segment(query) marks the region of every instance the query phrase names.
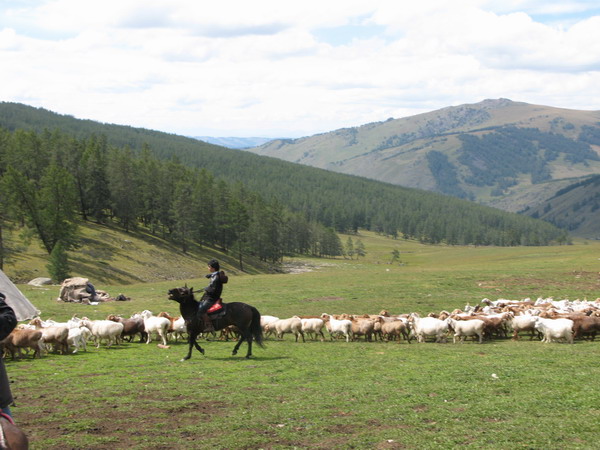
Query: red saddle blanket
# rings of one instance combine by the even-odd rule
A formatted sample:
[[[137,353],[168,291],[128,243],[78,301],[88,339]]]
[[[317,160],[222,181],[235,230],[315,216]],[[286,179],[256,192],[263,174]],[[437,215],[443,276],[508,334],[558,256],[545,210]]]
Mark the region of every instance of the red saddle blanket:
[[[222,309],[223,307],[222,303],[222,299],[218,299],[207,311],[208,314],[216,312]]]

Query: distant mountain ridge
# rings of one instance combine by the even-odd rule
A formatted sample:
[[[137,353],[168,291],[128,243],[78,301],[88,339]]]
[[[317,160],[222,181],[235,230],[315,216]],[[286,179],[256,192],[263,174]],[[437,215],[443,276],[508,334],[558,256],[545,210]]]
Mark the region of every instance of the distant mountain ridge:
[[[235,149],[245,149],[259,146],[273,140],[275,138],[255,137],[223,137],[201,136],[194,136],[194,138],[208,143],[225,147]]]
[[[358,175],[399,185],[439,192],[471,200],[510,211],[518,211],[538,204],[553,196],[556,192],[581,178],[600,172],[600,111],[580,111],[535,105],[503,99],[489,99],[478,103],[448,107],[435,111],[399,119],[392,119],[339,130],[299,139],[275,140],[250,150],[255,153],[344,173]]]

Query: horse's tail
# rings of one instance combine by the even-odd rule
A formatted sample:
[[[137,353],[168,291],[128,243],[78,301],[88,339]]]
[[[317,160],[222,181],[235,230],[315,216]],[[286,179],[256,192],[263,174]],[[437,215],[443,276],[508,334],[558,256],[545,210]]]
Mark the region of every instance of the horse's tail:
[[[251,307],[252,311],[252,318],[250,328],[254,341],[261,347],[264,348],[263,339],[262,327],[260,321],[261,317],[260,313],[255,307]]]

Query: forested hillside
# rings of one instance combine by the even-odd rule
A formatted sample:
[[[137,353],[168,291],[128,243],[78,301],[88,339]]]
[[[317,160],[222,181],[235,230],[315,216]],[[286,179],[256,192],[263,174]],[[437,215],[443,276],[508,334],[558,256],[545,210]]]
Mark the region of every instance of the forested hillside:
[[[141,129],[83,121],[22,105],[3,103],[0,107],[0,125],[3,129],[0,141],[0,171],[7,194],[2,216],[5,222],[27,223],[36,230],[49,253],[57,242],[67,239],[60,234],[77,223],[73,219],[60,226],[50,220],[54,208],[76,213],[84,220],[114,220],[126,229],[140,224],[185,246],[188,240],[230,249],[242,255],[246,252],[267,260],[278,260],[286,253],[310,253],[327,256],[339,254],[339,240],[333,231],[350,231],[364,228],[395,236],[403,236],[431,243],[494,245],[538,245],[565,241],[566,233],[543,222],[450,197],[294,164],[241,151],[225,149],[178,136]],[[55,227],[49,235],[38,229],[45,220]]]
[[[523,213],[533,217],[545,220],[580,236],[595,239],[600,239],[600,175],[595,175],[584,180],[573,183],[566,187],[561,189],[549,200],[534,208],[527,208]]]

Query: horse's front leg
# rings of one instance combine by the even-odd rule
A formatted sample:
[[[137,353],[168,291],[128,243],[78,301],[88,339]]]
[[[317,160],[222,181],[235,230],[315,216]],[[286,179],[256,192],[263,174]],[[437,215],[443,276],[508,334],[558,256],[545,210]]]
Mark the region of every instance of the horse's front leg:
[[[198,351],[204,355],[204,351],[196,341],[198,334],[199,333],[189,333],[188,338],[188,351],[187,355],[180,361],[190,360],[192,352],[194,345]]]

